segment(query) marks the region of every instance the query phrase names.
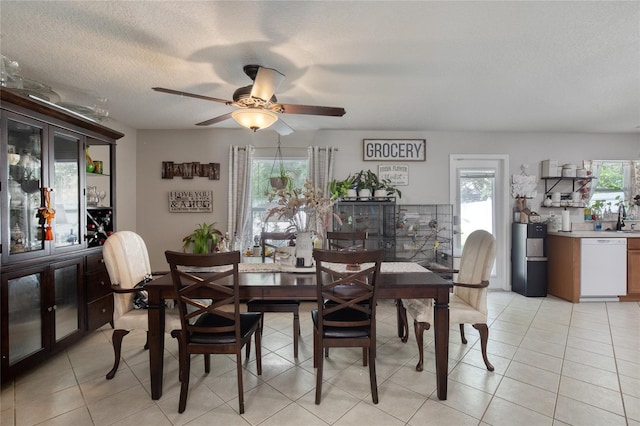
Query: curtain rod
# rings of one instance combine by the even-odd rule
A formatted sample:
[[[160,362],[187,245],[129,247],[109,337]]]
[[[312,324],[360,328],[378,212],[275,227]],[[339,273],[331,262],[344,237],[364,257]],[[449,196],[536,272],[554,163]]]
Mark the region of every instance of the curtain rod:
[[[285,150],[289,150],[293,149],[302,150],[302,149],[306,150],[310,147],[288,147],[280,146],[280,148]],[[254,149],[276,149],[279,147],[275,146],[266,146],[262,147],[254,147]],[[325,150],[328,148],[326,147],[320,147],[317,149],[321,150]],[[240,150],[245,150],[246,148],[241,146],[237,148]],[[338,151],[338,148],[332,148],[336,151]]]

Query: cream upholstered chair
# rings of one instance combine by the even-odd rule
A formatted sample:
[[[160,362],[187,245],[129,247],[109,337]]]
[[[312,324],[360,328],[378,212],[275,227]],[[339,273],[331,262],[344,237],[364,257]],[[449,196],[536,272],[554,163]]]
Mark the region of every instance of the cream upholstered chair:
[[[489,232],[482,230],[476,230],[470,234],[465,243],[461,259],[460,269],[456,271],[446,271],[457,273],[457,278],[454,282],[454,286],[450,301],[450,323],[459,325],[463,344],[467,343],[464,333],[464,323],[471,324],[479,331],[482,355],[486,366],[489,371],[493,371],[495,367],[487,360],[486,347],[488,338],[487,313],[487,289],[496,254],[496,240]],[[414,327],[419,353],[419,361],[416,367],[417,372],[423,370],[423,336],[424,330],[428,330],[433,320],[433,299],[403,299],[403,303],[406,309],[414,319]],[[406,312],[403,313],[406,321]]]
[[[114,312],[111,324],[114,329],[112,336],[115,360],[112,370],[106,375],[106,379],[111,379],[115,376],[120,361],[122,340],[132,329],[148,331],[148,314],[146,309],[134,309],[134,296],[139,289],[134,289],[135,285],[152,277],[148,253],[144,240],[136,233],[129,231],[118,231],[108,237],[103,247],[103,256],[114,292]],[[171,310],[167,309],[165,317],[165,330],[169,331],[181,327],[180,319],[176,309]]]

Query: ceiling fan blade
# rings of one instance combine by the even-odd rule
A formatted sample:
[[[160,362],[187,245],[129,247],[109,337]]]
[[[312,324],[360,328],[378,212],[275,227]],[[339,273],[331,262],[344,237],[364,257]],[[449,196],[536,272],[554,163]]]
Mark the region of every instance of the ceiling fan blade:
[[[159,87],[152,87],[153,90],[156,91],[176,95],[195,98],[205,100],[217,102],[226,104],[230,104],[233,102],[231,101],[217,98],[201,95],[170,89]]]
[[[275,69],[260,67],[257,73],[251,92],[251,97],[258,98],[268,102],[272,97],[284,79],[284,75]]]
[[[272,129],[282,136],[285,136],[293,133],[294,129],[292,128],[279,117],[278,116],[278,120],[268,128]]]
[[[199,123],[196,123],[197,126],[207,126],[232,118],[232,113],[228,113]]]
[[[343,116],[346,112],[344,108],[338,107],[314,106],[305,105],[285,104],[279,104],[283,109],[282,113],[291,114],[305,114],[309,115],[332,116]]]

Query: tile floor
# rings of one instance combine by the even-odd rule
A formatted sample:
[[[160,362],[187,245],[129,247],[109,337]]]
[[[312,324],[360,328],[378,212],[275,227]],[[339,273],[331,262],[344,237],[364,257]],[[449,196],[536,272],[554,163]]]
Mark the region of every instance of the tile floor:
[[[108,382],[104,377],[113,362],[109,327],[99,330],[71,349],[2,388],[0,422],[3,426],[54,425],[327,425],[640,425],[640,304],[634,302],[573,304],[553,298],[526,298],[510,292],[492,292],[489,297],[490,313],[490,337],[488,352],[496,372],[488,372],[484,367],[475,330],[467,326],[468,345],[461,345],[456,325],[452,326],[448,399],[440,402],[435,395],[435,383],[432,332],[425,336],[425,370],[419,374],[414,369],[417,359],[414,336],[404,345],[395,335],[395,306],[388,300],[379,304],[377,370],[380,404],[372,405],[367,370],[361,364],[360,350],[333,349],[326,363],[322,404],[314,405],[315,374],[312,363],[311,303],[305,303],[301,312],[302,332],[299,359],[293,360],[291,314],[267,314],[263,350],[263,375],[256,376],[253,352],[244,373],[246,414],[238,415],[234,359],[225,355],[213,356],[211,374],[204,375],[201,358],[194,358],[187,410],[179,415],[176,342],[168,336],[165,359],[164,394],[158,402],[149,397],[148,358],[143,350],[144,334],[129,335],[124,340],[124,359],[115,378]]]

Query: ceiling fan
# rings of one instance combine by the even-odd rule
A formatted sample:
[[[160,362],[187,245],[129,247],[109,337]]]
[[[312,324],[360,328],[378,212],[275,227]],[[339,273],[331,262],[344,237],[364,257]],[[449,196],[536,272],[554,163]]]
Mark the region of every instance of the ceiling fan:
[[[280,119],[277,114],[301,114],[327,116],[343,116],[346,111],[340,107],[313,106],[278,103],[275,93],[285,76],[277,70],[256,65],[247,65],[242,68],[252,81],[253,84],[239,88],[233,93],[233,100],[228,100],[159,87],[152,87],[155,91],[216,102],[237,107],[235,111],[195,124],[199,126],[208,126],[232,118],[241,125],[255,131],[274,125],[274,129],[281,135],[291,134],[294,130]]]

